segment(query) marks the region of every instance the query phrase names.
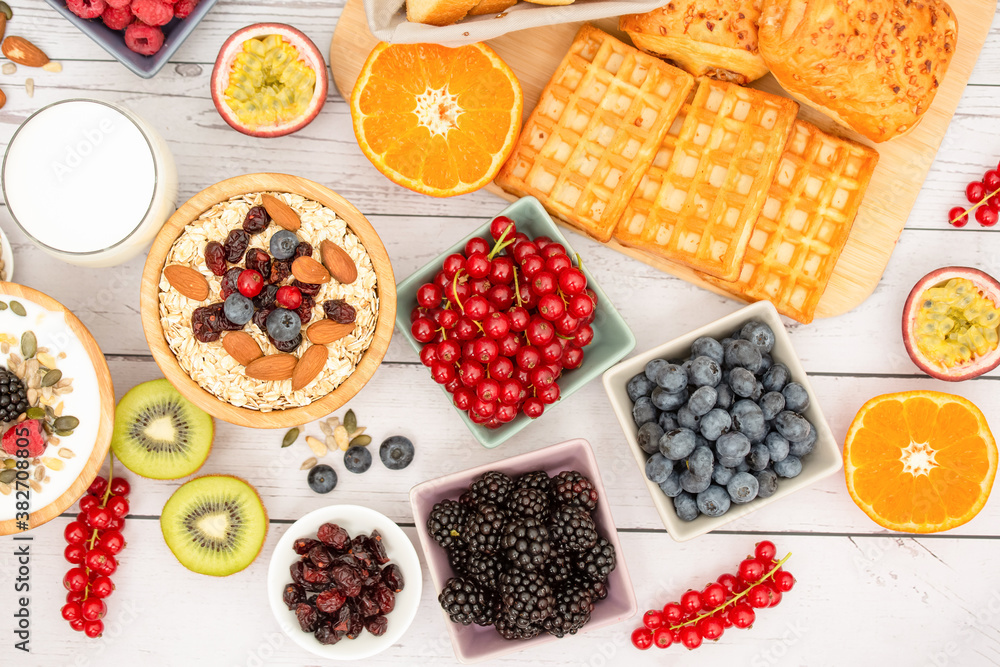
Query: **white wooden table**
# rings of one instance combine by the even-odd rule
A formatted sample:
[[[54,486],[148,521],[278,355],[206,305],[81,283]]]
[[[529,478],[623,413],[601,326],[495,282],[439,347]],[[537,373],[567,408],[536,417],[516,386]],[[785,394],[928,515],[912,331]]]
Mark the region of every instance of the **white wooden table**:
[[[788,566],[799,582],[778,608],[761,611],[754,629],[728,631],[719,642],[688,654],[682,647],[638,653],[627,640],[640,618],[509,657],[495,664],[657,665],[683,654],[686,665],[983,665],[1000,663],[1000,572],[995,559],[1000,541],[1000,495],[995,496],[975,520],[947,534],[915,537],[883,532],[853,504],[839,475],[702,538],[678,545],[664,532],[599,383],[592,383],[501,448],[490,451],[479,447],[408,346],[397,336],[376,376],[351,405],[376,442],[396,432],[416,442],[417,460],[403,472],[389,472],[377,463],[363,476],[352,475],[332,456],[341,483],[329,497],[311,493],[298,464],[311,455],[303,442],[281,451],[282,433],[245,429],[218,422],[215,448],[202,472],[236,474],[258,487],[272,521],[264,551],[250,569],[220,580],[193,574],[176,563],[159,534],[158,513],[178,483],[146,481],[132,476],[132,511],[103,639],[91,640],[71,630],[58,614],[64,599],[63,529],[76,510],[34,531],[31,589],[32,654],[13,650],[13,541],[0,538],[0,665],[311,665],[321,663],[284,637],[270,614],[265,594],[267,562],[278,539],[296,518],[331,501],[365,504],[399,521],[416,541],[406,491],[416,482],[578,436],[587,436],[596,450],[641,610],[661,605],[731,569],[764,536],[794,555]],[[209,77],[218,48],[233,30],[256,21],[282,21],[303,29],[325,52],[340,12],[340,0],[220,1],[164,70],[152,80],[137,79],[40,0],[18,0],[9,31],[32,39],[65,67],[60,74],[25,70],[0,78],[8,102],[0,112],[0,140],[4,145],[20,122],[43,104],[79,95],[124,103],[156,125],[171,145],[180,173],[181,200],[226,177],[256,171],[279,171],[314,179],[339,191],[369,216],[388,248],[398,280],[505,206],[487,192],[441,201],[408,192],[383,179],[356,147],[347,106],[334,89],[319,118],[297,135],[262,141],[234,132],[220,119],[209,97]],[[839,439],[864,400],[884,392],[922,388],[958,392],[976,402],[1000,429],[1000,371],[956,386],[931,380],[917,372],[904,352],[898,328],[902,303],[913,282],[930,269],[959,263],[1000,274],[1000,238],[995,230],[948,228],[945,212],[963,201],[964,186],[1000,159],[1000,12],[988,42],[879,289],[863,305],[847,315],[791,328],[793,340]],[[18,232],[4,209],[0,221],[15,247],[17,281],[45,291],[71,308],[90,328],[108,357],[118,396],[139,382],[161,376],[145,345],[137,309],[142,257],[116,268],[86,271],[46,258]],[[736,305],[575,235],[573,242],[635,333],[638,352],[736,309]],[[428,576],[419,617],[401,641],[367,664],[456,664]],[[33,99],[22,88],[27,75],[36,79]]]

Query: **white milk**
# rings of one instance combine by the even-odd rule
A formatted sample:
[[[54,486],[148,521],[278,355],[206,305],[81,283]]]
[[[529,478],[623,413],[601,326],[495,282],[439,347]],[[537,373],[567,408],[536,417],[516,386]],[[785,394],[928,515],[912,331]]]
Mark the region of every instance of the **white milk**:
[[[172,156],[163,138],[141,118],[119,106],[97,100],[70,99],[44,107],[21,124],[8,145],[0,177],[6,202],[13,219],[40,248],[63,261],[85,266],[110,266],[126,261],[144,249],[176,208],[177,175]]]

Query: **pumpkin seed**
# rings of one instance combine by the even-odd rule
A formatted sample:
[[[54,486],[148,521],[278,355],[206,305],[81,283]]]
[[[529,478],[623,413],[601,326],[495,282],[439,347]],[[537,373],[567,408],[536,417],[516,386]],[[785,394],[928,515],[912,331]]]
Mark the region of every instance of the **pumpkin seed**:
[[[0,1],[0,11],[8,21],[12,19],[13,13],[11,8],[7,2]]]
[[[62,436],[64,437],[72,435],[74,431],[71,429],[68,430],[64,429],[56,429],[55,432],[58,436]]]
[[[300,432],[298,428],[292,428],[284,435],[281,446],[282,448],[286,448],[295,442],[298,437]]]
[[[21,338],[21,354],[27,359],[34,357],[37,351],[37,339],[34,333],[30,330],[24,332]]]
[[[5,302],[0,301],[0,311],[6,310],[8,308],[8,304]]]
[[[9,484],[13,482],[17,475],[16,471],[12,469],[4,469],[0,474],[0,482]]]
[[[371,443],[372,439],[370,435],[358,435],[351,440],[349,444],[350,447],[357,446],[366,446]]]
[[[345,415],[343,424],[349,434],[353,434],[353,433],[357,428],[357,419],[355,414],[352,409],[349,409]]]
[[[44,408],[45,415],[50,419],[54,420],[57,415],[51,406],[46,405]]]
[[[73,430],[79,426],[79,419],[73,416],[63,416],[56,419],[53,424],[57,431],[62,430]]]
[[[324,442],[312,436],[306,436],[306,443],[317,457],[324,457],[328,452],[328,448]]]
[[[26,311],[23,305],[19,302],[15,300],[11,300],[9,305],[12,311],[16,314],[20,316],[26,316]]]
[[[310,458],[304,461],[300,467],[300,470],[308,470],[316,466],[318,462],[316,458]]]
[[[52,369],[45,373],[41,380],[40,387],[49,387],[57,383],[62,377],[62,371],[58,369]]]
[[[26,411],[27,419],[46,419],[46,412],[43,408],[37,407],[31,407]]]

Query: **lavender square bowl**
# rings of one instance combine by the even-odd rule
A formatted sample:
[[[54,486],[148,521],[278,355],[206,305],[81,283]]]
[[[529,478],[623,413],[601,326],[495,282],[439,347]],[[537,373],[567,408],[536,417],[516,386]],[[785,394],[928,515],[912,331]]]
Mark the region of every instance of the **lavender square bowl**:
[[[565,470],[578,470],[593,482],[601,498],[593,515],[599,533],[614,546],[618,562],[608,581],[608,597],[596,603],[591,619],[578,634],[615,624],[632,617],[637,611],[637,602],[594,453],[588,441],[578,438],[530,452],[424,482],[410,489],[410,498],[417,532],[434,587],[434,596],[454,574],[445,552],[427,532],[426,520],[434,504],[448,498],[456,500],[475,478],[490,470],[499,470],[513,477],[530,471],[543,470],[551,476]],[[467,664],[474,663],[529,649],[558,640],[547,633],[525,641],[504,640],[492,627],[464,626],[451,622],[446,613],[443,617],[458,661]],[[571,635],[559,641],[572,641]]]

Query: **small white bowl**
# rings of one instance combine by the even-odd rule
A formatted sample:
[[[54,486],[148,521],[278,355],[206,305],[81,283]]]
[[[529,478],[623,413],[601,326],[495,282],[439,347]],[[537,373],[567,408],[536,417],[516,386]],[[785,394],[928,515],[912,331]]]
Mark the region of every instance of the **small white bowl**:
[[[310,512],[291,525],[276,545],[268,570],[268,595],[272,611],[281,629],[300,647],[320,657],[335,660],[357,660],[374,656],[396,643],[409,627],[414,619],[420,602],[422,587],[422,572],[416,551],[406,534],[389,518],[371,509],[353,505],[333,505]],[[395,596],[395,607],[387,616],[388,626],[385,634],[377,638],[366,630],[357,638],[352,640],[345,638],[333,645],[321,645],[312,634],[301,631],[294,612],[288,609],[282,599],[284,587],[291,581],[289,567],[301,558],[292,548],[295,540],[301,538],[315,538],[318,528],[326,522],[335,523],[348,531],[352,537],[378,530],[391,562],[399,566],[404,576],[404,589]]]
[[[5,232],[0,228],[0,259],[2,259],[4,267],[2,273],[0,273],[0,281],[12,282],[14,273],[14,258],[11,245]]]
[[[603,375],[603,384],[659,514],[669,534],[677,541],[686,541],[711,531],[791,494],[839,471],[843,464],[841,451],[819,406],[817,398],[794,350],[789,336],[774,306],[768,300],[754,303],[718,320],[614,366]],[[818,437],[814,450],[803,459],[802,471],[796,478],[779,479],[777,491],[768,498],[759,498],[743,505],[733,505],[727,513],[719,517],[700,516],[692,522],[684,521],[677,516],[672,499],[666,496],[657,485],[645,478],[645,464],[648,456],[637,443],[637,428],[632,417],[632,403],[626,391],[628,381],[643,370],[648,362],[656,358],[677,359],[689,357],[691,344],[700,337],[709,336],[720,339],[739,331],[745,323],[752,320],[762,321],[772,329],[775,335],[775,344],[771,354],[774,362],[782,363],[789,369],[793,381],[799,382],[807,391],[810,403],[805,415],[817,430]]]

